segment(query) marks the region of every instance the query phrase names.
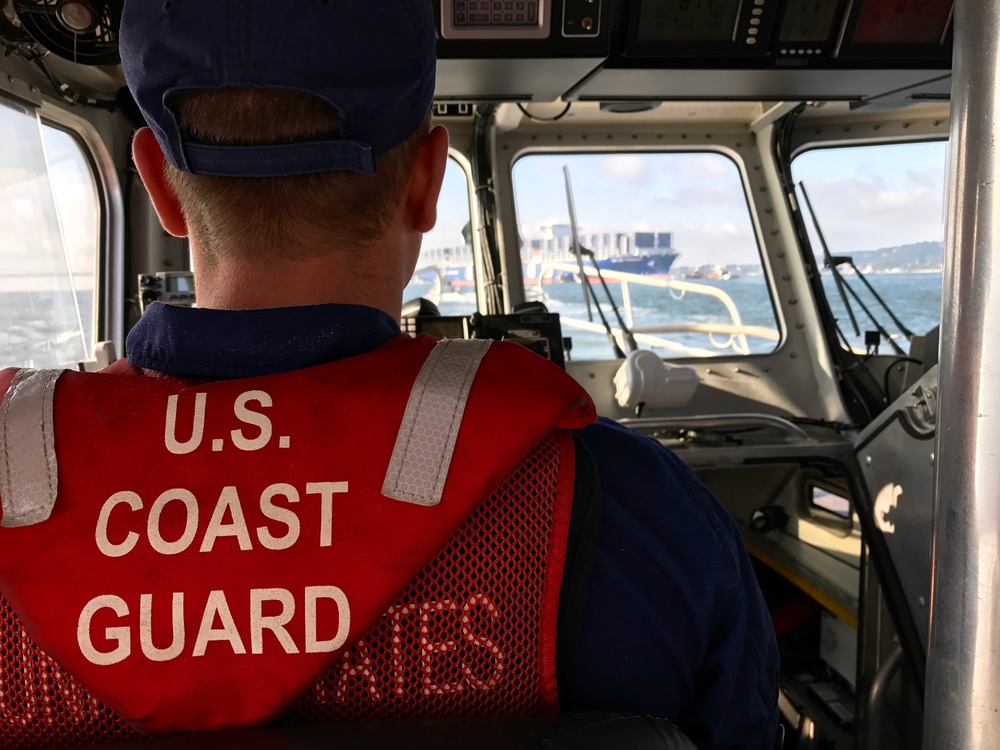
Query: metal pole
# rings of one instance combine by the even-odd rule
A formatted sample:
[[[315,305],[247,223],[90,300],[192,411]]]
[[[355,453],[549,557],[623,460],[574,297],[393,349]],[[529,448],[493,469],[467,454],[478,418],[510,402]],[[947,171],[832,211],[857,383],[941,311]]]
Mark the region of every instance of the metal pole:
[[[957,0],[953,76],[949,212],[944,280],[940,398],[933,548],[933,580],[926,691],[924,747],[928,750],[977,750],[996,747],[1000,737],[1000,445],[1000,187],[1000,153],[1000,3],[993,0]]]

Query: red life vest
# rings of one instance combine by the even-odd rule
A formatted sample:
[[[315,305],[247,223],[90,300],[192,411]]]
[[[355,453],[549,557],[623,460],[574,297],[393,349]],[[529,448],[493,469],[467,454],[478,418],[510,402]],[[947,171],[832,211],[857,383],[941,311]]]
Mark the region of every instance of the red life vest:
[[[124,737],[131,726],[145,733],[189,732],[263,723],[285,714],[295,719],[531,712],[556,709],[555,621],[572,497],[573,451],[569,432],[596,418],[589,396],[565,374],[516,345],[441,343],[422,337],[398,340],[370,354],[282,375],[204,384],[120,374],[2,372],[0,483],[4,527],[0,536],[0,742],[4,747]]]

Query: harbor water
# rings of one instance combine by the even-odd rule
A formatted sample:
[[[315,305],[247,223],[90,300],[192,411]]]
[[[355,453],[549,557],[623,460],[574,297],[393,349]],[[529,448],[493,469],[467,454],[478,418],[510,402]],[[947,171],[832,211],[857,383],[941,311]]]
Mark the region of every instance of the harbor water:
[[[683,283],[712,288],[727,295],[738,313],[738,324],[771,332],[768,338],[748,334],[745,339],[745,349],[729,335],[686,332],[661,335],[674,346],[661,348],[641,341],[642,348],[653,348],[665,357],[754,355],[772,353],[781,343],[781,329],[765,276],[747,276],[739,278],[687,281]],[[723,302],[710,295],[632,284],[628,286],[631,316],[627,316],[622,284],[609,284],[610,295],[622,315],[635,328],[701,325],[733,325],[733,317]],[[901,322],[914,334],[921,335],[939,325],[941,304],[941,273],[888,273],[866,275],[867,279]],[[565,336],[572,339],[571,359],[578,360],[614,358],[614,353],[605,333],[580,330],[571,321],[588,321],[582,287],[577,282],[525,286],[528,298],[543,301],[551,312],[561,314]],[[846,341],[857,350],[864,351],[865,333],[878,327],[850,293],[846,292],[861,334],[856,335],[833,276],[823,275],[822,280],[828,302]],[[858,276],[845,276],[844,280],[879,324],[907,351],[908,342]],[[475,296],[471,287],[440,293],[436,300],[432,289],[428,294],[438,303],[443,315],[464,315],[475,311]],[[618,325],[613,309],[603,288],[595,282],[594,287],[601,310],[613,328]],[[596,305],[591,301],[593,324],[602,325]],[[880,353],[892,353],[884,340],[880,346]],[[409,293],[422,291],[414,286]]]

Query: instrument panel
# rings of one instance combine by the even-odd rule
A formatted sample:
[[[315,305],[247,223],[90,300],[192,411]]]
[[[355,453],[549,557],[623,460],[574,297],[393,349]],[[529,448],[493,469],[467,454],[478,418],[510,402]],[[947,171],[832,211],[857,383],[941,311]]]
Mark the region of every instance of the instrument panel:
[[[864,59],[948,57],[954,0],[641,0],[629,6],[629,28],[624,47],[624,57],[651,58],[703,58],[745,56],[776,64],[792,60],[824,57],[828,59]]]
[[[951,90],[946,78],[951,62],[955,0],[435,0],[439,16],[440,100],[549,101],[554,99],[604,101],[651,99],[850,99],[892,97],[909,90],[914,97],[947,99]]]

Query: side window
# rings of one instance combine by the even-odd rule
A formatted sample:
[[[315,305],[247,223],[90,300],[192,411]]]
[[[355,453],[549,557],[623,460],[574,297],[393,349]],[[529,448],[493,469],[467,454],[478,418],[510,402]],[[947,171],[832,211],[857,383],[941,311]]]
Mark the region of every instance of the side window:
[[[672,358],[733,356],[769,353],[779,345],[780,334],[739,168],[733,160],[718,152],[662,152],[617,154],[532,154],[522,157],[513,167],[525,288],[528,298],[540,299],[561,316],[565,334],[572,337],[572,357],[577,360],[614,358],[615,352],[608,339],[608,326],[624,349],[625,328],[640,346]],[[582,257],[576,256],[567,192],[567,175],[573,191]]]
[[[469,179],[466,172],[455,159],[450,158],[448,164],[438,208],[438,220],[435,229],[425,236],[415,272],[404,293],[405,302],[422,296],[434,302],[444,316],[465,315],[477,312],[477,301],[471,239],[471,218],[469,198]]]
[[[43,124],[34,111],[0,100],[0,245],[0,365],[42,368],[68,365],[90,358],[95,337],[94,308],[100,213],[96,182],[81,147],[70,135]]]
[[[916,335],[923,335],[940,323],[941,304],[945,185],[947,142],[929,142],[818,148],[801,153],[792,163],[793,177],[809,196],[833,262],[826,258],[808,206],[801,200],[826,295],[845,344],[861,352],[866,350],[865,333],[882,328],[903,351],[908,347],[901,326]],[[883,337],[880,353],[891,353]],[[840,273],[840,282],[830,266],[835,264]]]

